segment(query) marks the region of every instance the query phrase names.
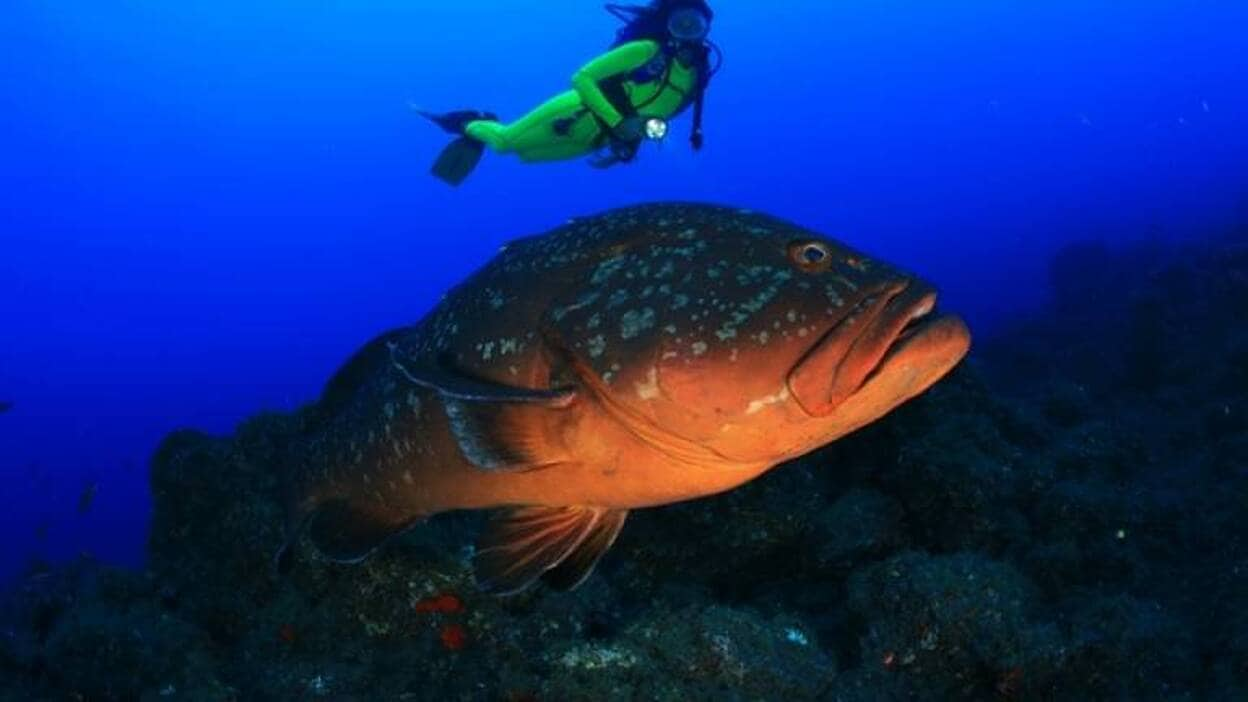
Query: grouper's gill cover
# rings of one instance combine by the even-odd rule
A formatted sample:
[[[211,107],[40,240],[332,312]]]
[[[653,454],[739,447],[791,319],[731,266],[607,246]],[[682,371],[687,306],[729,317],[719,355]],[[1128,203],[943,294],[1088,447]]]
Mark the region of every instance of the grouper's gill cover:
[[[322,422],[310,435],[293,501],[292,525],[313,517],[312,540],[336,557],[362,557],[382,539],[430,514],[458,508],[505,508],[489,525],[474,564],[483,587],[500,593],[520,589],[540,577],[565,588],[581,582],[618,533],[628,509],[668,503],[730,489],[773,466],[867,424],[932,384],[964,356],[970,339],[959,320],[931,315],[935,294],[923,282],[816,234],[765,215],[704,205],[672,204],[628,208],[572,222],[554,232],[509,243],[490,263],[448,293],[424,321],[381,337],[340,372],[323,399]]]

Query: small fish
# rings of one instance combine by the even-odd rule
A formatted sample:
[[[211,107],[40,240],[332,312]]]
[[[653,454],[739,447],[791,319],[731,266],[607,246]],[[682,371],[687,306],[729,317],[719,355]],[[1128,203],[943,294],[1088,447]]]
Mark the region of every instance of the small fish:
[[[81,515],[85,515],[90,512],[97,494],[99,486],[98,481],[89,481],[84,487],[80,495],[77,506],[77,512]]]
[[[513,593],[541,580],[560,590],[581,584],[616,539],[630,510],[664,505],[727,491],[875,420],[934,384],[964,357],[971,339],[961,319],[935,314],[936,293],[927,283],[810,231],[761,214],[701,205],[669,204],[627,208],[575,221],[544,235],[515,241],[449,294],[420,323],[381,335],[360,349],[332,378],[285,459],[288,539],[305,534],[323,554],[339,561],[360,561],[391,537],[440,512],[462,509],[495,509],[473,551],[473,567],[478,586],[491,593]],[[278,553],[279,568],[289,567],[288,546]]]

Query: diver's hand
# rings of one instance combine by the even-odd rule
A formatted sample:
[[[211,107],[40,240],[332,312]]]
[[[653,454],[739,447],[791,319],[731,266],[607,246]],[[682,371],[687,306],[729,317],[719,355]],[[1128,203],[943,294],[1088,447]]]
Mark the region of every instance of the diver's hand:
[[[588,161],[593,168],[604,169],[620,164],[632,162],[637,153],[636,142],[628,143],[614,141],[608,146]]]
[[[618,164],[630,162],[635,158],[644,140],[645,123],[640,117],[634,116],[626,118],[608,132],[608,142],[605,148],[594,157],[590,159],[590,165],[599,169],[609,168]]]
[[[634,160],[641,144],[641,140],[624,141],[613,137],[607,146],[590,160],[590,164],[595,168],[604,169],[623,163],[628,163]]]
[[[612,136],[614,140],[621,142],[628,143],[641,142],[645,135],[645,121],[639,116],[630,116],[621,121],[617,126],[612,129]]]

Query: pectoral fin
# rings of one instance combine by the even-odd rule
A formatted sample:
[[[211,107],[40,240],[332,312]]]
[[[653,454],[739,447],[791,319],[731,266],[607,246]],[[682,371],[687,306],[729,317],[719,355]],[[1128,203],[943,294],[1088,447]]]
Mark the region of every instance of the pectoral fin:
[[[451,431],[464,457],[476,467],[489,471],[525,471],[568,462],[572,459],[562,440],[560,429],[567,410],[537,405],[525,404],[475,402],[447,399],[444,404]]]
[[[628,510],[607,510],[595,525],[591,527],[587,536],[563,561],[542,576],[542,581],[556,590],[565,591],[574,589],[587,579],[601,558],[613,545],[621,530],[628,514]]]
[[[610,546],[622,525],[626,511],[584,506],[561,507],[519,507],[498,511],[491,519],[478,540],[473,561],[474,573],[480,588],[496,594],[509,594],[521,591],[549,572],[555,586],[574,587],[584,579],[603,552]]]
[[[551,407],[566,407],[573,402],[576,396],[575,390],[568,388],[558,388],[546,390],[516,387],[472,378],[438,363],[413,363],[401,357],[396,345],[390,344],[391,363],[412,383],[436,391],[445,398],[474,402],[496,402],[534,404]]]
[[[559,437],[559,427],[576,397],[576,391],[568,388],[547,390],[516,387],[472,378],[441,364],[411,364],[401,358],[396,347],[391,346],[391,362],[409,381],[438,392],[442,400],[451,430],[464,457],[475,466],[487,471],[523,471],[566,462],[568,457]]]

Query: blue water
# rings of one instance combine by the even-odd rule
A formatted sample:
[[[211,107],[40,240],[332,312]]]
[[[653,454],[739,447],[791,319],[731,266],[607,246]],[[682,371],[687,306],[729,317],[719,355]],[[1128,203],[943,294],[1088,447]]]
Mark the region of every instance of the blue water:
[[[487,108],[511,119],[567,85],[573,70],[608,45],[617,25],[594,2],[293,0],[7,0],[0,19],[0,400],[16,403],[0,420],[0,507],[6,535],[0,577],[12,575],[33,555],[62,560],[83,551],[122,564],[141,564],[149,503],[145,463],[162,435],[181,426],[223,433],[257,410],[287,410],[309,401],[343,357],[379,331],[419,319],[443,290],[484,261],[501,242],[612,206],[662,198],[712,200],[764,210],[800,222],[922,273],[944,289],[944,306],[962,312],[981,335],[1046,298],[1046,261],[1063,243],[1078,239],[1186,239],[1207,236],[1248,215],[1248,4],[1241,2],[859,2],[718,0],[714,37],[728,57],[708,96],[705,151],[693,156],[686,146],[687,116],[663,148],[648,147],[639,163],[607,173],[578,162],[532,166],[489,155],[467,185],[453,191],[426,174],[445,137],[409,109]],[[84,486],[95,482],[99,493],[85,515],[77,510]]]

